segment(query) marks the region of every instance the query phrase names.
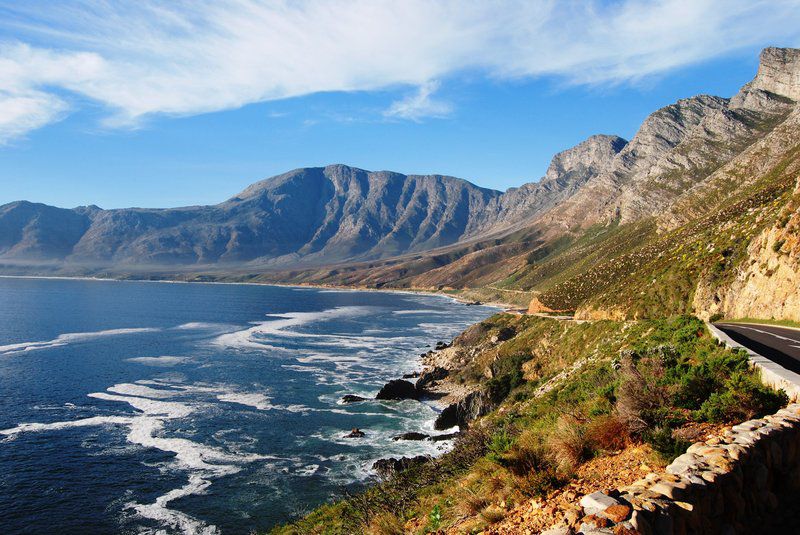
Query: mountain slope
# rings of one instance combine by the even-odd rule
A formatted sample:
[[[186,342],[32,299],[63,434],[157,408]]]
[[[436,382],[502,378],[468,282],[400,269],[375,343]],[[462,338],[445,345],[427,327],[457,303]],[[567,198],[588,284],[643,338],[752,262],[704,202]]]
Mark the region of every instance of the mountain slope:
[[[360,258],[378,258],[451,244],[469,235],[488,203],[500,196],[499,192],[480,188],[460,179],[441,176],[409,176],[388,172],[370,172],[339,165],[322,168],[299,169],[255,184],[220,205],[171,209],[86,209],[66,210],[27,203],[13,203],[0,208],[0,259],[19,261],[59,260],[71,265],[120,266],[172,266],[251,262],[255,264],[331,261]]]

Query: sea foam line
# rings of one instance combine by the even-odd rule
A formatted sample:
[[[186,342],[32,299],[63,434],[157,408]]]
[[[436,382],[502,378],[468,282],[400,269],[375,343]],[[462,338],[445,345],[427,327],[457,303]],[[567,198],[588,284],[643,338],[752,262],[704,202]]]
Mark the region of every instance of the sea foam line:
[[[31,351],[63,346],[71,343],[84,341],[103,337],[124,335],[158,331],[161,329],[155,328],[121,328],[90,332],[68,333],[59,335],[54,339],[46,341],[33,341],[4,345],[0,346],[0,356],[21,353]]]

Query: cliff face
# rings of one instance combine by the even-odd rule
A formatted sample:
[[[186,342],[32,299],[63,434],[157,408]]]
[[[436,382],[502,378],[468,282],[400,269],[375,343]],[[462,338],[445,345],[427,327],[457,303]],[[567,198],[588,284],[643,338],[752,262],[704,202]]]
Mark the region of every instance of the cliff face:
[[[749,246],[747,259],[737,271],[735,278],[730,284],[717,289],[704,280],[700,282],[694,297],[694,306],[700,315],[706,318],[718,313],[730,318],[763,318],[786,319],[800,322],[800,245],[800,177],[792,198],[782,210],[775,224],[762,231]],[[800,165],[795,169],[800,174]]]

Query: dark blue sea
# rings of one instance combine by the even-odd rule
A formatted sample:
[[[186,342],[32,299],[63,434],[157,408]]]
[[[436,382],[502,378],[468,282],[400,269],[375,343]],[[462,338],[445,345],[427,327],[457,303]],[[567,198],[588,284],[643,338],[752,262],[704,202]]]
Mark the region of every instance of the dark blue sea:
[[[372,479],[371,464],[380,457],[439,453],[450,444],[390,440],[401,431],[431,431],[438,407],[413,401],[339,404],[340,396],[349,393],[372,397],[386,381],[419,368],[418,355],[439,340],[447,340],[495,311],[487,306],[465,306],[441,296],[242,285],[161,283],[11,278],[0,278],[0,533],[73,534],[115,533],[210,533],[241,534],[272,527],[349,490],[355,490]],[[365,439],[342,438],[354,426],[366,431]]]

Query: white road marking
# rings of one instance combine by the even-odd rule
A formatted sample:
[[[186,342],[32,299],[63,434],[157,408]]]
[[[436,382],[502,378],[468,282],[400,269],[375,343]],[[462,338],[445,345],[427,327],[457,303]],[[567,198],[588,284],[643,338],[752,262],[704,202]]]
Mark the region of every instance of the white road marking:
[[[767,331],[751,327],[737,325],[736,327],[744,329],[750,330],[764,334],[766,334],[785,341],[800,343],[800,340],[783,336]],[[797,345],[792,347],[798,347]]]

